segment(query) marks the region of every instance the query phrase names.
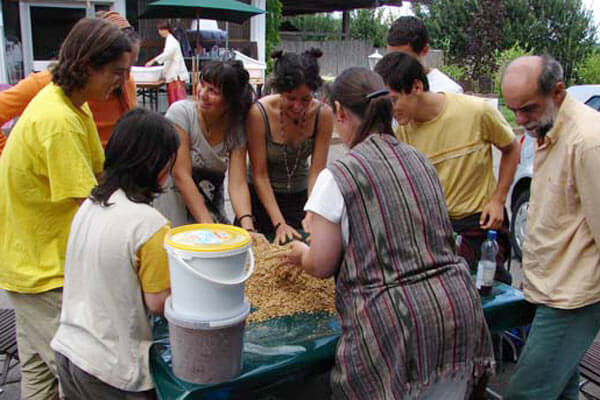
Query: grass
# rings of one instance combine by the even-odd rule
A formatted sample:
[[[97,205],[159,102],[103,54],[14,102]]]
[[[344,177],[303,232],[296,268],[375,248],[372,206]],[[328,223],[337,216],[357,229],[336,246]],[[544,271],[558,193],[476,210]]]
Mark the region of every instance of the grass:
[[[512,127],[515,128],[518,126],[516,122],[514,113],[509,109],[502,103],[501,103],[499,107],[500,107],[500,111]]]

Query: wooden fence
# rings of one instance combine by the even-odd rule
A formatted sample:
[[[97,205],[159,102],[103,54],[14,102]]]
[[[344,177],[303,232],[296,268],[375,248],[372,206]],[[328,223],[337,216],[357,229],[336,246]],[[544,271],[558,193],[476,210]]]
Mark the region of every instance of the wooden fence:
[[[356,40],[314,41],[283,40],[279,48],[285,51],[300,53],[313,47],[319,48],[323,51],[323,56],[319,61],[322,76],[338,76],[344,69],[355,66],[368,68],[369,65],[367,57],[375,51],[372,42],[364,40]],[[443,54],[441,50],[431,50],[427,56],[425,61],[429,67],[439,67],[443,62]],[[385,49],[379,49],[379,54],[385,55]]]

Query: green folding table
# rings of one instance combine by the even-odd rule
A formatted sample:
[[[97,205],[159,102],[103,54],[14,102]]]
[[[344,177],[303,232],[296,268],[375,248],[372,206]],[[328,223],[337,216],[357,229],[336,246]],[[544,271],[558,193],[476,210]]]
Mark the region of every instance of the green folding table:
[[[290,316],[277,318],[259,323],[251,323],[247,326],[244,338],[243,368],[241,375],[230,381],[214,385],[202,385],[189,383],[179,379],[173,373],[171,367],[171,355],[168,339],[168,327],[166,321],[161,319],[155,321],[154,328],[155,341],[150,351],[150,366],[157,393],[161,399],[177,400],[182,399],[225,399],[251,393],[266,393],[272,388],[288,381],[321,374],[329,370],[334,362],[336,345],[341,331],[337,316],[323,313],[316,314],[297,314]],[[497,281],[490,295],[481,299],[486,319],[491,330],[497,332],[529,324],[534,317],[535,306],[525,301],[522,293],[518,290]]]

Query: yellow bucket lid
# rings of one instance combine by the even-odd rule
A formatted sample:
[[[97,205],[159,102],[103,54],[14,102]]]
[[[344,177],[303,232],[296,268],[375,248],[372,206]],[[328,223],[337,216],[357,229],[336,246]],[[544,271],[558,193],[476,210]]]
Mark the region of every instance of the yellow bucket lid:
[[[245,246],[250,243],[251,238],[248,232],[241,228],[229,225],[221,224],[191,224],[170,229],[165,236],[165,243],[171,247],[182,250],[200,252],[219,252],[237,249]]]

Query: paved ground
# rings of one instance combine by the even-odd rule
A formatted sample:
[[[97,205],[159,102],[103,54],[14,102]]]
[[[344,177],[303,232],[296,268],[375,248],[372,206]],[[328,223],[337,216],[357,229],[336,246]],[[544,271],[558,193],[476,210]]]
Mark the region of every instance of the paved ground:
[[[267,395],[260,395],[257,400],[284,400],[325,399],[329,398],[329,381],[327,373],[308,380],[304,380],[288,383],[272,391]],[[19,387],[20,371],[18,365],[9,372],[9,383],[1,387],[0,400],[16,400],[20,398],[20,391]],[[501,395],[503,393],[512,373],[515,364],[509,362],[504,362],[498,369],[497,376],[492,379],[489,386],[493,391]],[[513,275],[515,287],[519,287],[522,279],[520,264],[519,260],[513,259],[511,269]],[[330,150],[329,160],[334,160],[341,156],[345,150],[335,137]],[[0,290],[0,308],[12,308],[8,300],[4,291]],[[165,100],[160,97],[159,102],[161,111],[165,110]],[[495,166],[497,170],[498,156],[496,152],[495,157]],[[233,215],[230,205],[228,205],[229,213]],[[600,334],[595,340],[600,342]],[[585,399],[581,395],[579,399]]]

